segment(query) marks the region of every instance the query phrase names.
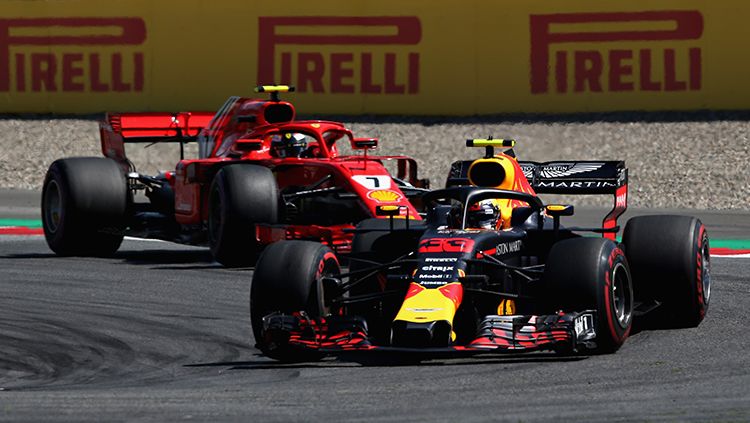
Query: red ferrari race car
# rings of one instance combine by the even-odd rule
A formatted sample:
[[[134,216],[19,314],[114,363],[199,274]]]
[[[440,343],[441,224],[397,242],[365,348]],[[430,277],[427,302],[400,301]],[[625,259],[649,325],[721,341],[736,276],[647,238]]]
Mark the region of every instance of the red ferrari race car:
[[[427,190],[429,181],[417,178],[417,165],[414,159],[403,156],[372,156],[367,153],[379,144],[375,138],[357,138],[341,123],[325,121],[296,121],[294,105],[279,99],[279,93],[294,90],[288,86],[260,86],[255,91],[271,93],[270,100],[230,97],[217,113],[192,112],[174,113],[110,113],[100,125],[103,158],[64,158],[52,163],[45,177],[42,199],[43,227],[48,246],[60,255],[109,255],[118,249],[125,235],[199,245],[208,244],[216,260],[227,266],[253,265],[264,245],[283,239],[317,240],[341,254],[349,252],[353,235],[344,231],[365,219],[374,217],[378,205],[398,205],[404,217],[420,221],[418,212],[409,200]],[[182,158],[174,170],[155,176],[140,174],[125,153],[125,144],[179,142]],[[185,160],[183,145],[188,142],[198,142],[199,158]],[[342,141],[361,154],[339,155]],[[394,161],[397,175],[391,175],[384,165],[386,161]],[[145,192],[146,201],[138,201],[138,191]]]
[[[710,298],[709,243],[704,225],[696,218],[684,216],[642,216],[628,220],[622,242],[616,242],[617,220],[627,205],[627,170],[622,161],[517,162],[509,140],[469,140],[468,145],[487,147],[487,154],[482,159],[455,162],[445,188],[423,195],[427,218],[419,222],[401,220],[363,220],[356,229],[348,272],[342,272],[335,253],[322,244],[302,241],[284,241],[271,245],[259,259],[252,282],[250,303],[251,321],[258,349],[271,358],[292,361],[318,359],[328,354],[389,353],[412,358],[485,353],[513,353],[542,350],[566,353],[614,353],[629,336],[635,319],[652,324],[682,327],[698,326],[705,315]],[[561,224],[562,217],[574,214],[572,205],[545,205],[536,192],[613,194],[614,206],[601,228],[567,227]],[[400,206],[383,206],[377,212],[382,215],[398,215]],[[504,153],[494,155],[493,147],[505,147]]]

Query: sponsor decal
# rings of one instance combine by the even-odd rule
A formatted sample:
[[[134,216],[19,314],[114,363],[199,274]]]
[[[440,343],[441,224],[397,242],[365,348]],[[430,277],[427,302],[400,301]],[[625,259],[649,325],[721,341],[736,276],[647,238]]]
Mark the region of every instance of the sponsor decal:
[[[458,258],[449,258],[431,257],[427,257],[423,259],[425,260],[424,261],[428,263],[453,263],[458,261]]]
[[[577,181],[573,182],[565,181],[540,181],[537,187],[544,188],[610,188],[617,187],[617,184],[611,182],[601,181]]]
[[[421,279],[438,279],[449,278],[452,276],[449,274],[420,274],[418,278]]]
[[[533,179],[535,166],[530,164],[520,164],[520,167],[524,176],[531,181],[532,177]]]
[[[615,207],[618,209],[622,209],[624,210],[627,206],[627,187],[624,188],[626,189],[618,189],[618,191],[616,197]]]
[[[300,92],[347,94],[418,94],[420,87],[420,55],[413,46],[420,43],[422,36],[421,21],[415,16],[348,17],[344,16],[297,16],[293,17],[259,17],[258,82],[281,81],[293,83]],[[324,46],[336,46],[336,50],[329,53],[323,53]],[[346,46],[351,46],[350,51],[346,51]]]
[[[379,189],[390,188],[391,184],[391,177],[388,175],[355,175],[351,178],[359,184],[370,190]]]
[[[501,243],[496,246],[496,250],[495,254],[499,256],[520,251],[524,243],[520,240],[511,242]]]
[[[557,178],[569,176],[581,173],[594,171],[604,166],[604,163],[555,163],[547,165],[541,167],[540,171],[540,175],[545,178]]]
[[[459,161],[460,162],[455,162],[451,164],[451,168],[449,172],[449,178],[457,178],[461,177],[461,171],[463,167],[463,162]]]
[[[445,252],[450,253],[458,253],[471,252],[475,243],[472,239],[464,238],[432,238],[423,240],[420,242],[418,252],[421,253],[441,253]]]
[[[94,93],[115,92],[143,92],[145,80],[143,44],[147,34],[144,19],[137,17],[56,17],[52,18],[20,18],[0,19],[0,92],[90,92]]]
[[[587,313],[576,317],[574,320],[574,330],[576,335],[576,339],[580,341],[583,340],[587,340],[595,338],[596,334],[594,327],[594,322],[593,315]]]
[[[368,192],[367,197],[379,203],[395,203],[400,201],[403,197],[398,193],[394,191],[388,190],[376,190]]]
[[[703,16],[699,10],[671,10],[663,11],[546,14],[530,16],[531,53],[531,94],[559,93],[646,92],[700,91],[702,87],[702,49],[695,43],[702,38],[704,25]],[[596,43],[596,49],[591,48],[591,43]],[[606,30],[595,30],[590,28],[606,28]],[[654,42],[654,47],[649,47],[649,42]]]
[[[482,232],[482,230],[478,229],[465,229],[461,230],[455,229],[441,229],[436,232],[439,234],[454,234],[458,235],[465,234],[472,234]]]
[[[426,265],[421,268],[422,271],[427,272],[453,272],[454,268],[454,266],[444,266]]]

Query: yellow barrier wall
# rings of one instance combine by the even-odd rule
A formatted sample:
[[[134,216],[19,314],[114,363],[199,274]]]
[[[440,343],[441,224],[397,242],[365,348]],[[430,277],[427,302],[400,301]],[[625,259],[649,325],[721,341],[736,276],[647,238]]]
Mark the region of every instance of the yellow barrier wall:
[[[2,0],[0,8],[0,112],[75,112],[216,109],[228,95],[248,95],[257,83],[285,82],[297,85],[300,93],[288,95],[302,113],[455,114],[461,115],[518,112],[578,112],[628,110],[750,109],[750,50],[745,45],[750,37],[750,3],[745,0],[632,0],[628,2],[604,2],[600,0],[409,0],[350,1],[346,0],[248,2],[243,0],[53,0]]]

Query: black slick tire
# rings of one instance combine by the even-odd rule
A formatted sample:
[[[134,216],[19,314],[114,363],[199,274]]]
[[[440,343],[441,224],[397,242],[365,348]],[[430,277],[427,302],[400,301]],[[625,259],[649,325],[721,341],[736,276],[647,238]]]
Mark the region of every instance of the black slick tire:
[[[208,235],[210,248],[215,260],[227,267],[240,267],[253,266],[262,247],[256,238],[256,223],[277,223],[278,213],[278,191],[277,184],[272,172],[268,168],[244,164],[233,164],[224,167],[217,172],[211,184],[209,191]]]
[[[705,316],[709,306],[711,289],[709,242],[706,228],[699,219],[687,216],[667,215],[636,216],[628,221],[623,236],[623,243],[631,267],[637,299],[645,301],[652,300],[659,301],[662,306],[654,312],[650,322],[656,326],[681,328],[698,326]]]
[[[44,180],[41,205],[43,229],[47,243],[56,254],[66,256],[109,256],[116,252],[122,242],[124,234],[128,197],[127,182],[119,165],[111,159],[91,157],[58,159],[50,165]]]
[[[576,238],[560,241],[552,246],[545,268],[544,279],[549,291],[551,305],[556,309],[561,309],[565,312],[575,312],[589,310],[596,310],[596,353],[612,353],[618,350],[629,335],[633,320],[633,292],[628,263],[623,251],[611,240],[600,238]]]
[[[328,311],[320,277],[340,274],[339,263],[335,255],[328,247],[316,242],[291,240],[293,241],[280,241],[270,245],[264,250],[259,259],[254,273],[251,287],[250,304],[251,324],[257,347],[267,356],[282,361],[309,361],[323,358],[317,353],[290,347],[281,340],[268,338],[263,329],[263,317],[275,312],[290,314],[303,311],[311,320],[325,316]]]

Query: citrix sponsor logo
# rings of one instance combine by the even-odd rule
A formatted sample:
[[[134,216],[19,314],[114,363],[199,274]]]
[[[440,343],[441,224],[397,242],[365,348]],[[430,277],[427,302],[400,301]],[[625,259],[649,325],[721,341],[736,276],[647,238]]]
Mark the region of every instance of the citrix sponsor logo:
[[[428,265],[422,267],[421,270],[427,272],[450,272],[454,270],[454,266],[442,266]]]

